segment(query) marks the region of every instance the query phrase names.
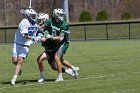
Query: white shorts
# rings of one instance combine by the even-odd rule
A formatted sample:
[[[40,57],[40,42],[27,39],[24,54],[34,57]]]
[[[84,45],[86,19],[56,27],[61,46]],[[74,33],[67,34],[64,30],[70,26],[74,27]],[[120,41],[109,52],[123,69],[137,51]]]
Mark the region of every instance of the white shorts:
[[[14,43],[13,46],[12,53],[12,57],[27,57],[29,51],[29,47],[27,46],[25,46]]]

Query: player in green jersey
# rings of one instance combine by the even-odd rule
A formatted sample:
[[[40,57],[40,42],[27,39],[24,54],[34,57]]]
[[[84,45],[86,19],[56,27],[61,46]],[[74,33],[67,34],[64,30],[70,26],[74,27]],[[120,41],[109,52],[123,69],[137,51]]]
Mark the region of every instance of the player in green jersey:
[[[57,8],[59,9],[54,9],[52,17],[48,20],[44,22],[43,26],[45,30],[44,31],[45,37],[42,37],[41,39],[42,43],[42,47],[43,45],[45,49],[45,53],[44,51],[38,58],[37,61],[39,66],[40,72],[40,81],[42,78],[42,80],[44,79],[44,75],[43,74],[44,68],[42,62],[46,59],[48,59],[49,63],[53,64],[55,66],[53,66],[54,68],[52,69],[58,70],[58,76],[56,80],[56,82],[63,81],[62,72],[63,68],[62,70],[62,64],[68,67],[73,71],[75,78],[79,77],[78,76],[78,75],[77,71],[79,70],[79,68],[72,65],[67,61],[63,59],[63,53],[64,55],[69,46],[69,34],[70,34],[69,30],[69,26],[67,22],[65,20],[65,13],[63,9],[61,9]],[[56,62],[56,66],[55,64]]]
[[[54,52],[49,50],[48,48],[47,50],[38,56],[37,61],[39,65],[40,73],[41,71],[40,76],[40,80],[39,78],[38,82],[43,82],[45,79],[44,74],[43,76],[44,68],[43,62],[46,58],[48,61],[48,62],[50,65],[52,69],[57,71],[57,69],[54,59]],[[40,29],[39,30],[36,35],[39,36],[43,37],[41,36],[43,36],[43,32],[41,32],[45,29],[42,28],[43,26],[44,21],[49,19],[49,15],[45,13],[39,13],[38,16],[37,22]],[[62,72],[67,74],[73,77],[75,76],[75,75],[71,69],[70,68],[68,69],[62,68]],[[64,65],[68,62],[65,60],[63,60]],[[48,41],[50,45],[52,43]],[[78,67],[75,68],[80,69]],[[37,40],[36,44],[38,42]],[[78,77],[78,72],[77,75]],[[40,39],[39,40],[40,42]],[[49,56],[46,56],[47,55]]]

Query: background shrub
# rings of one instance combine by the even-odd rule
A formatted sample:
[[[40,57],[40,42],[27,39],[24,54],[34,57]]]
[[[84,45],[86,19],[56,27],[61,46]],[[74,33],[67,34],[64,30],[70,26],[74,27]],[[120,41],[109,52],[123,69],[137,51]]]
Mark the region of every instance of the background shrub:
[[[104,21],[108,19],[108,15],[106,10],[101,10],[101,11],[97,13],[96,21]]]
[[[87,22],[92,21],[92,16],[90,12],[91,11],[85,10],[83,10],[80,15],[79,20],[81,22]]]
[[[123,20],[127,20],[131,19],[131,14],[128,12],[124,12],[121,16],[122,21]]]

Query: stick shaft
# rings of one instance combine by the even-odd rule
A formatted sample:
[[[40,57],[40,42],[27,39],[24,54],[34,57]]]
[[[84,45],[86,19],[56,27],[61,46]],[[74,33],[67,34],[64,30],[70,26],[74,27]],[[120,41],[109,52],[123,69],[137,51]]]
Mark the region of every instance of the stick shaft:
[[[31,8],[32,2],[32,0],[30,0],[29,7],[30,8]]]

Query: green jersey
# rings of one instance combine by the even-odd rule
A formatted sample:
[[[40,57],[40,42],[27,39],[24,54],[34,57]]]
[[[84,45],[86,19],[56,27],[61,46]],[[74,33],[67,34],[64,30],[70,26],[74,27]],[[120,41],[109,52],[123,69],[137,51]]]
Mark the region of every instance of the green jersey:
[[[47,49],[45,50],[50,50],[55,49],[56,50],[60,48],[62,44],[63,46],[64,43],[68,43],[69,41],[69,35],[70,31],[69,30],[69,26],[67,22],[66,21],[60,22],[59,23],[55,21],[55,18],[53,17],[50,19],[45,21],[44,24],[46,28],[45,28],[44,32],[46,36],[49,34],[51,34],[49,35],[56,37],[54,36],[59,36],[62,32],[64,34],[64,38],[61,42],[59,41],[49,40],[49,39],[45,41],[42,45]]]

